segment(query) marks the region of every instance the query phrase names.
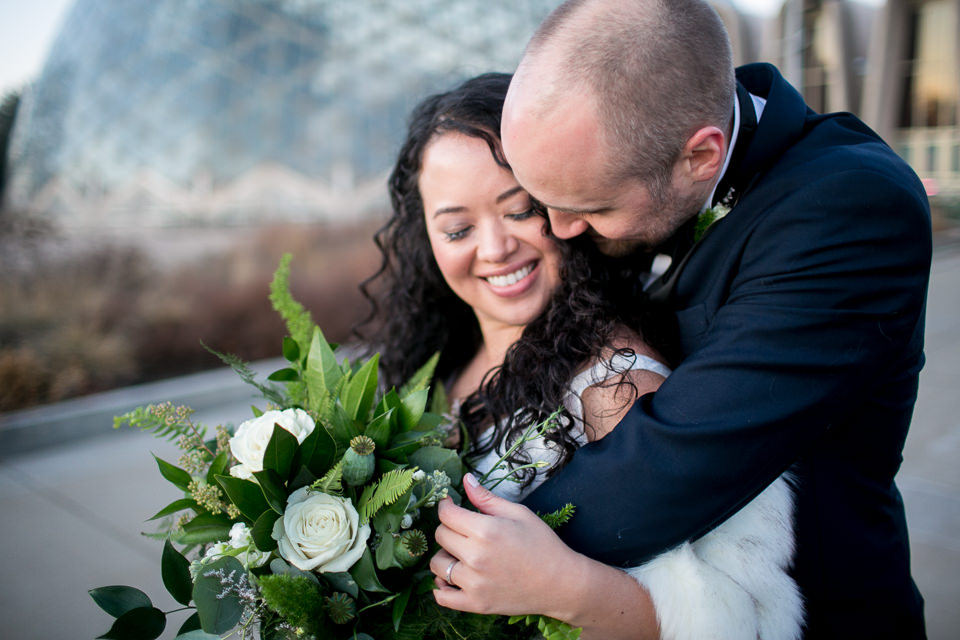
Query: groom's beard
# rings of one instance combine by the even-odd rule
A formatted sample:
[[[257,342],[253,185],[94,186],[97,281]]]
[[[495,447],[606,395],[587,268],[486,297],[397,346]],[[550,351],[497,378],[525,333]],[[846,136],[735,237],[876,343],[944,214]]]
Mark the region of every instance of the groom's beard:
[[[705,196],[697,192],[683,194],[672,185],[659,194],[652,192],[653,198],[649,206],[651,213],[640,224],[646,225],[647,229],[638,229],[634,237],[621,239],[604,237],[594,232],[589,235],[599,251],[608,257],[619,258],[627,256],[639,250],[654,251],[665,243],[687,222],[698,214]]]

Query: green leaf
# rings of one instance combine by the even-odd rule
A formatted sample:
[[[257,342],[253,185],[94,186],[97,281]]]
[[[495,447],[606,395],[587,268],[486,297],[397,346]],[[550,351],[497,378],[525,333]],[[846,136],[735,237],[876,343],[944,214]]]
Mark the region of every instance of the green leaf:
[[[206,476],[206,482],[211,485],[215,485],[215,476],[226,473],[230,463],[230,453],[229,449],[225,449],[220,451],[211,463]]]
[[[297,370],[290,368],[284,368],[273,372],[267,376],[267,380],[274,381],[281,381],[283,382],[297,380],[301,377]]]
[[[337,573],[324,573],[323,576],[326,580],[332,586],[334,590],[343,592],[348,594],[357,599],[359,592],[359,586],[350,573],[346,572],[339,572]]]
[[[268,510],[263,513],[256,521],[251,529],[251,536],[255,545],[258,550],[266,552],[275,550],[278,546],[277,542],[272,536],[273,528],[275,523],[282,515],[274,511]]]
[[[87,591],[100,607],[113,617],[118,617],[131,610],[138,608],[151,607],[152,603],[149,597],[142,591],[132,587],[120,585],[95,588]]]
[[[147,520],[150,521],[158,519],[186,509],[191,509],[195,511],[199,511],[199,506],[194,499],[187,498],[182,498],[171,503],[165,507]]]
[[[343,490],[342,477],[342,461],[335,465],[321,478],[314,483],[312,487],[314,490],[329,494],[337,495],[341,494]]]
[[[393,535],[387,534],[382,536],[375,553],[375,562],[377,569],[384,570],[392,568],[403,568],[395,557],[395,547],[398,541]]]
[[[231,502],[237,507],[244,516],[252,522],[257,520],[263,512],[272,509],[258,483],[230,476],[219,475],[215,478],[223,488]]]
[[[342,376],[342,371],[335,355],[319,327],[314,327],[307,359],[307,365],[304,375],[308,390],[312,410],[319,408],[314,406],[321,398],[334,393],[338,382]]]
[[[217,514],[201,513],[183,525],[184,532],[176,537],[176,540],[183,544],[199,544],[219,541],[229,539],[229,532],[233,522],[224,514]]]
[[[392,619],[395,632],[399,632],[400,625],[405,611],[411,595],[412,585],[405,588],[393,602]]]
[[[297,340],[288,336],[284,336],[282,344],[282,351],[284,359],[292,363],[298,363],[300,358],[300,349]]]
[[[287,496],[287,492],[284,487],[284,482],[276,472],[272,470],[267,470],[253,473],[271,509],[280,515],[285,511]]]
[[[189,473],[169,463],[154,455],[154,457],[158,465],[161,475],[170,482],[183,491],[187,491],[190,483],[192,479]]]
[[[275,423],[272,435],[263,454],[263,469],[267,470],[271,469],[277,472],[281,478],[285,479],[289,477],[293,460],[298,448],[299,443],[296,437],[278,424]]]
[[[378,368],[379,354],[376,354],[360,368],[347,385],[342,395],[342,403],[347,415],[354,420],[365,422],[374,401],[378,383]]]
[[[374,418],[366,428],[364,434],[373,440],[378,450],[383,450],[387,448],[397,420],[397,413],[393,408]]]
[[[329,434],[336,444],[339,450],[345,451],[348,446],[351,439],[357,435],[361,435],[354,420],[348,416],[342,406],[338,404],[332,407],[327,425]]]
[[[427,389],[414,392],[407,396],[403,397],[400,409],[400,426],[405,431],[415,429],[424,413],[429,393]]]
[[[381,452],[381,456],[392,458],[402,455],[408,455],[421,447],[421,441],[427,438],[431,438],[435,436],[434,431],[425,431],[415,430],[401,433],[395,436],[391,441],[386,451]]]
[[[414,392],[424,390],[429,386],[434,374],[441,353],[438,351],[431,356],[411,377],[402,387],[399,393],[400,396],[405,397]]]
[[[97,639],[124,640],[154,640],[162,634],[166,624],[166,615],[158,609],[151,606],[132,609],[118,617],[109,631]]]
[[[197,628],[184,632],[183,627],[174,640],[221,640],[221,636],[217,634],[208,634],[198,627]],[[199,618],[196,613],[187,620],[191,620],[197,615],[197,625],[199,625]]]
[[[443,471],[450,479],[453,485],[459,484],[462,478],[463,465],[456,451],[438,446],[426,446],[410,454],[410,462],[414,464],[429,474],[435,471]]]
[[[164,545],[162,554],[161,569],[162,579],[165,587],[174,599],[181,604],[188,606],[191,600],[193,585],[189,569],[189,561],[173,547],[168,539]]]
[[[389,589],[383,586],[377,577],[373,557],[368,546],[367,546],[361,559],[351,567],[349,572],[361,589],[370,592],[390,593]]]
[[[178,634],[175,640],[184,640],[184,636],[190,639],[197,640],[207,640],[207,638],[212,638],[215,640],[219,640],[218,636],[211,636],[202,631],[198,614],[195,611],[191,616],[186,619],[178,631]],[[200,635],[188,635],[193,632]]]
[[[392,504],[408,491],[413,482],[412,478],[416,469],[404,469],[391,471],[383,475],[378,482],[366,486],[358,504],[359,515],[363,523],[369,522],[370,518],[383,507]]]
[[[213,634],[222,634],[233,628],[240,620],[243,610],[243,606],[235,590],[229,588],[221,582],[221,576],[225,578],[232,575],[234,579],[245,574],[242,564],[236,558],[224,556],[205,566],[196,580],[193,591],[193,599],[196,604],[202,628],[205,632]]]
[[[429,412],[440,415],[450,413],[451,407],[443,382],[438,380],[432,387],[432,393],[429,408]]]
[[[308,435],[300,446],[301,464],[308,468],[317,478],[322,476],[333,466],[337,452],[337,446],[330,434],[320,424]]]

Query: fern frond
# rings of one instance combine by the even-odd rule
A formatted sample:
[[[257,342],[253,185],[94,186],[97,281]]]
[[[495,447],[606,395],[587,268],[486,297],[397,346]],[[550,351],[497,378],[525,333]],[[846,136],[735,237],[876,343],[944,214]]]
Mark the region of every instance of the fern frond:
[[[550,528],[555,530],[567,522],[573,517],[576,508],[572,503],[568,503],[559,509],[553,512],[541,515],[538,511],[537,514]]]
[[[313,329],[315,325],[309,312],[298,302],[294,299],[290,291],[290,265],[292,258],[292,254],[286,252],[281,258],[270,286],[270,294],[269,298],[273,307],[285,321],[289,335],[295,340],[303,351],[310,345]]]
[[[283,395],[274,387],[262,384],[256,381],[256,375],[246,362],[232,354],[223,354],[209,347],[201,341],[201,345],[209,352],[216,356],[222,361],[233,369],[241,378],[246,383],[257,388],[268,402],[272,402],[278,406],[285,406],[287,403]]]
[[[362,522],[368,522],[380,509],[397,501],[412,485],[415,468],[409,469],[395,469],[387,472],[375,483],[366,487],[359,501],[358,508]]]
[[[311,486],[312,490],[334,495],[339,495],[343,493],[342,478],[342,461],[340,461],[326,473],[323,477],[316,481]]]
[[[425,364],[420,367],[402,387],[399,393],[401,398],[405,398],[411,393],[423,390],[429,386],[434,374],[440,356],[440,352],[435,352]]]

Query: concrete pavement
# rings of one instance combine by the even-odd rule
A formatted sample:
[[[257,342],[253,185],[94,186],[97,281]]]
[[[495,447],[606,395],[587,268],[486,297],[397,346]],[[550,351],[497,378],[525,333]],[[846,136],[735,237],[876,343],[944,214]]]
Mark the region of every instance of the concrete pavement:
[[[111,431],[110,417],[137,405],[169,399],[189,404],[198,410],[197,420],[212,425],[219,421],[238,422],[250,416],[248,405],[255,398],[230,371],[220,371],[129,389],[41,410],[0,416],[0,566],[5,570],[0,590],[0,638],[15,640],[91,639],[107,631],[112,619],[98,608],[85,592],[92,587],[121,583],[142,588],[164,611],[178,608],[163,588],[158,570],[162,543],[139,535],[152,529],[145,519],[177,496],[177,490],[161,478],[149,452],[174,462],[178,454],[174,446],[141,433]],[[927,601],[928,634],[931,640],[952,640],[960,635],[960,424],[960,238],[946,238],[935,252],[927,325],[927,364],[921,376],[920,395],[898,482],[904,496],[910,528],[914,576]],[[163,638],[173,638],[182,617],[174,617]]]

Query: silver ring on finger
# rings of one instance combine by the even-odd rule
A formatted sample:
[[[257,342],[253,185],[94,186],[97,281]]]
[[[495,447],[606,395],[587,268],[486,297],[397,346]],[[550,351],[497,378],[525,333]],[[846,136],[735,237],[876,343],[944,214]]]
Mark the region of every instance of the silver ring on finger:
[[[457,559],[453,559],[448,565],[446,569],[444,578],[447,583],[452,586],[456,586],[452,579],[452,572],[455,566],[459,562]]]

